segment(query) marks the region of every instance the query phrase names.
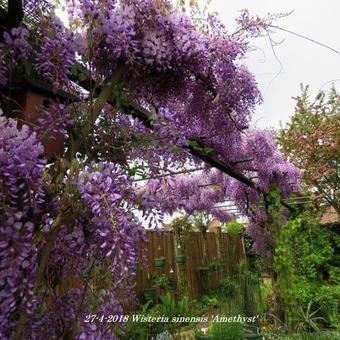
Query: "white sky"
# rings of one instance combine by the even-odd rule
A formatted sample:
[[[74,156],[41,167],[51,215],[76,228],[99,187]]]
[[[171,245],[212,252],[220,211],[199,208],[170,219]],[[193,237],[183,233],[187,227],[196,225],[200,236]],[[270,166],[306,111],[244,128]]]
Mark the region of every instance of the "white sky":
[[[287,33],[279,31],[271,36],[277,41],[286,40],[274,49],[283,66],[282,73],[273,79],[280,69],[280,65],[274,56],[267,38],[260,38],[252,41],[252,45],[260,49],[251,53],[245,62],[256,77],[263,96],[263,103],[257,109],[254,115],[253,124],[261,128],[269,127],[280,128],[280,121],[285,124],[294,112],[294,100],[291,98],[300,94],[300,84],[310,85],[310,94],[315,95],[322,86],[325,91],[332,85],[330,81],[335,80],[334,85],[340,90],[340,55],[313,43],[291,35]],[[277,25],[303,35],[330,46],[340,52],[340,0],[325,0],[321,1],[311,0],[240,0],[236,1],[220,0],[212,0],[209,9],[217,12],[229,31],[233,32],[235,28],[235,19],[242,9],[248,9],[250,13],[264,16],[268,13],[280,13],[295,10],[291,15],[278,21]]]

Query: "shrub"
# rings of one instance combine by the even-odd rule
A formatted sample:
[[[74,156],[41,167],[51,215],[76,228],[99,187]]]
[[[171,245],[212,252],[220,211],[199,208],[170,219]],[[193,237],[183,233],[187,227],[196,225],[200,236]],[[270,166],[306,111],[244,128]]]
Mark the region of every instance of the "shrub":
[[[242,325],[239,323],[217,322],[216,323],[212,323],[210,327],[209,326],[208,334],[212,336],[212,339],[217,340],[239,340],[241,339]]]

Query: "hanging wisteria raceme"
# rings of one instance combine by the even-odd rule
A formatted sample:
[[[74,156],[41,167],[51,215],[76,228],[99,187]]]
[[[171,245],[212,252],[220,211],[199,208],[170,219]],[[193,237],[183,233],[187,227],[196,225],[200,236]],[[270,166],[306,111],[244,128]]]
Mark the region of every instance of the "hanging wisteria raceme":
[[[136,218],[133,211],[137,199],[131,178],[129,178],[121,167],[112,163],[100,163],[89,165],[86,171],[81,172],[77,183],[81,199],[84,204],[84,212],[88,211],[85,242],[87,250],[86,254],[92,254],[96,266],[100,267],[107,263],[107,271],[112,277],[112,290],[115,298],[118,299],[120,294],[127,294],[131,297],[135,296],[132,288],[134,280],[134,273],[133,269],[136,262],[142,259],[141,255],[145,250],[145,245],[147,241],[145,231]]]
[[[114,332],[111,323],[100,322],[102,323],[84,323],[80,332],[76,339],[79,340],[89,340],[106,339],[110,339],[114,340],[119,339],[119,335],[123,333],[123,323],[119,321],[120,322],[115,323],[116,328]],[[98,300],[99,304],[97,311],[98,315],[114,315],[121,316],[125,314],[121,306],[120,302],[114,295],[113,290],[104,289],[100,291]],[[82,316],[86,319],[86,314]]]
[[[18,65],[18,63],[23,61],[27,59],[32,50],[32,49],[28,41],[30,35],[28,30],[24,28],[14,28],[9,32],[4,32],[3,37],[3,42],[0,43],[0,86],[5,86],[9,81],[13,71],[14,67]]]
[[[27,125],[23,125],[19,130],[15,119],[7,119],[0,113],[0,128],[1,132],[0,139],[0,175],[0,184],[2,188],[0,195],[0,199],[2,203],[0,208],[4,213],[13,209],[27,213],[29,209],[36,210],[43,199],[44,193],[42,188],[43,184],[42,173],[46,162],[41,157],[43,153],[43,148],[41,144],[38,140],[35,133],[32,132]]]
[[[73,124],[73,120],[70,111],[66,105],[61,103],[51,102],[53,103],[49,103],[48,107],[42,107],[40,111],[39,116],[36,123],[33,127],[33,129],[37,134],[40,140],[47,138],[50,140],[55,140],[58,134],[64,136],[64,138],[67,132]]]
[[[18,129],[16,120],[7,119],[0,113],[0,185],[1,189],[0,196],[0,305],[1,312],[0,323],[0,336],[5,339],[15,328],[15,321],[17,314],[23,311],[29,313],[32,306],[30,301],[33,289],[37,264],[37,247],[33,242],[32,238],[35,226],[35,220],[39,214],[41,204],[44,198],[42,175],[45,163],[41,158],[43,151],[43,147],[37,139],[35,134],[25,125]]]
[[[301,171],[285,160],[277,147],[275,140],[275,134],[271,131],[251,130],[246,133],[246,137],[242,140],[242,147],[245,159],[247,158],[251,160],[243,165],[243,169],[256,169],[258,178],[257,185],[263,191],[268,190],[272,183],[276,181],[281,189],[283,197],[287,197],[291,191],[300,190],[299,181],[301,177]]]
[[[92,239],[99,247],[97,256],[108,257],[115,254],[113,270],[120,272],[122,278],[115,277],[117,280],[115,284],[118,284],[123,277],[138,259],[138,249],[136,249],[138,243],[145,239],[143,228],[138,227],[131,210],[132,204],[136,200],[132,185],[131,179],[127,177],[123,170],[113,163],[100,163],[90,165],[88,170],[81,173],[78,184],[79,191],[82,199],[88,205],[93,217],[90,222],[90,229],[92,223]],[[136,240],[132,239],[136,236]]]
[[[45,79],[49,81],[55,90],[68,88],[70,83],[69,77],[71,73],[71,67],[75,62],[75,54],[77,50],[77,45],[75,39],[76,35],[72,32],[66,31],[62,22],[56,15],[47,21],[41,30],[40,35],[42,36],[41,49],[37,54],[35,62],[37,69]]]
[[[2,338],[6,338],[15,330],[16,324],[15,319],[19,312],[30,313],[32,308],[31,297],[33,293],[33,289],[37,264],[37,248],[32,242],[32,237],[34,229],[34,224],[29,222],[19,211],[11,216],[5,215],[6,220],[0,219],[0,233],[1,237],[0,246],[0,268],[1,272],[0,277],[0,288],[1,292],[0,299],[1,316],[0,319],[0,334]]]

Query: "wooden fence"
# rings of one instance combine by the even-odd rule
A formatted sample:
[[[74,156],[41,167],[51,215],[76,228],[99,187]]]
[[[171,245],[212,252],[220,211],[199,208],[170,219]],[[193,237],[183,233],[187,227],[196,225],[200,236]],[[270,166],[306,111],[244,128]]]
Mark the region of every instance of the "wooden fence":
[[[222,278],[229,274],[235,272],[237,266],[240,261],[245,259],[245,254],[243,240],[241,236],[218,232],[190,232],[188,235],[184,249],[185,249],[186,260],[184,265],[180,265],[176,264],[175,257],[179,250],[177,248],[172,231],[167,232],[147,231],[148,244],[147,245],[147,259],[145,263],[138,268],[136,275],[136,284],[135,288],[138,297],[143,298],[143,291],[153,285],[152,278],[161,276],[163,273],[170,279],[176,282],[181,286],[185,286],[190,299],[195,299],[208,289],[212,289],[217,286]],[[205,267],[211,268],[212,263],[218,263],[219,267],[216,271],[210,270],[206,276],[200,273],[200,268]],[[165,264],[164,268],[155,268],[154,258],[165,257]],[[182,287],[178,287],[175,294],[179,295]]]

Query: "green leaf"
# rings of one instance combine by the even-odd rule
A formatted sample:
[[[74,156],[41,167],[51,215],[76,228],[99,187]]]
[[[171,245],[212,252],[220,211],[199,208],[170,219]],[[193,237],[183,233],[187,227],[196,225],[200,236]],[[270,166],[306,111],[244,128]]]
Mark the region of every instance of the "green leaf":
[[[194,148],[199,148],[199,145],[197,141],[193,140],[189,140],[188,142],[189,146],[193,147]]]
[[[172,151],[173,153],[183,151],[183,148],[175,146],[174,146],[169,149],[171,153]]]
[[[82,72],[78,74],[78,79],[81,81],[83,81],[87,79],[87,75],[84,73]]]
[[[71,68],[71,73],[73,76],[77,76],[78,75],[78,71],[76,66],[74,65],[72,65]]]
[[[25,71],[25,73],[28,75],[30,75],[32,71],[32,63],[29,62],[25,60],[24,62],[23,60],[23,64]]]
[[[215,150],[213,148],[209,147],[204,147],[203,150],[203,152],[207,154],[212,152]]]

